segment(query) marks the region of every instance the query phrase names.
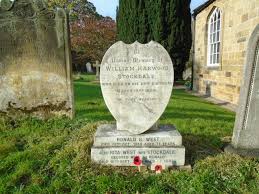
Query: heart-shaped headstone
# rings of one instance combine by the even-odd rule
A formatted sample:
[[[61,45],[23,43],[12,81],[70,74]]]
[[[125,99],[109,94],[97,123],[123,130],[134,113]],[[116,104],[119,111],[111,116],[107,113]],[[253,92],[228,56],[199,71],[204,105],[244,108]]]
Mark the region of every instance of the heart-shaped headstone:
[[[134,134],[140,134],[148,130],[155,124],[163,113],[170,99],[173,86],[174,76],[173,64],[167,51],[158,43],[152,41],[148,44],[141,44],[137,42],[129,45],[122,42],[115,43],[106,53],[101,64],[100,75],[101,88],[104,99],[107,106],[117,122],[117,130],[126,130]]]

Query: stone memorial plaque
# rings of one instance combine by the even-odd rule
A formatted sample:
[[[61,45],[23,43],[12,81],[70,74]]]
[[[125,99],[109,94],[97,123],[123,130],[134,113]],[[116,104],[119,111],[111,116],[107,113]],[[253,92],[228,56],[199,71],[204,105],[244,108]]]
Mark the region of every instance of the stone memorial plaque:
[[[117,129],[119,130],[128,131],[134,134],[140,134],[151,128],[158,120],[164,111],[170,99],[173,86],[174,76],[173,64],[167,51],[158,43],[151,41],[150,43],[144,45],[137,42],[133,44],[127,45],[122,42],[118,42],[109,48],[103,59],[101,67],[100,78],[101,87],[104,99],[107,106],[117,122]]]
[[[94,146],[99,147],[163,147],[182,146],[182,137],[178,131],[176,130],[174,126],[166,125],[168,126],[162,125],[161,127],[160,125],[158,130],[148,131],[150,132],[139,135],[134,135],[130,133],[127,131],[122,131],[116,130],[116,126],[111,124],[109,125],[101,125],[98,129],[96,133],[94,142]]]
[[[104,148],[92,148],[92,152],[93,160],[98,163],[106,165],[125,166],[133,166],[133,159],[136,155],[141,157],[143,161],[143,165],[149,166],[154,163],[158,162],[163,164],[167,167],[174,166],[183,166],[185,161],[185,147],[151,148],[148,147],[144,148],[135,147],[125,148],[108,148],[102,147]]]
[[[55,11],[48,10],[44,0],[30,1],[32,0],[17,0],[8,5],[7,0],[2,0],[0,6],[0,113],[14,116],[22,114],[31,114],[42,118],[49,117],[53,115],[65,115],[69,117],[73,117],[73,88],[71,78],[71,64],[69,40],[69,31],[67,14],[62,8]]]

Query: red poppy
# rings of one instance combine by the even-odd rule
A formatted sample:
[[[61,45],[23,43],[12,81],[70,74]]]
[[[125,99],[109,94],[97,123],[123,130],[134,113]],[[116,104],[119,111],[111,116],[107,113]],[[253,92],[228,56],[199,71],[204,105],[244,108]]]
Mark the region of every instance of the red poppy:
[[[156,165],[155,168],[156,173],[157,172],[161,172],[163,168],[162,165]]]
[[[135,156],[134,159],[134,163],[133,161],[134,165],[139,166],[142,164],[142,161],[140,157],[139,156]]]

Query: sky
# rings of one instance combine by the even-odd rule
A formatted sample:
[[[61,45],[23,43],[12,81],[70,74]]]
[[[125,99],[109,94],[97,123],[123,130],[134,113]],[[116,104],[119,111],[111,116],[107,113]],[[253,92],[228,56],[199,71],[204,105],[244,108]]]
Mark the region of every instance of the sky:
[[[113,18],[114,20],[116,17],[116,8],[118,5],[119,0],[88,0],[91,2],[95,5],[96,8],[98,13],[104,16],[109,16]],[[191,3],[191,7],[192,11],[194,9],[206,1],[207,0],[192,0]]]

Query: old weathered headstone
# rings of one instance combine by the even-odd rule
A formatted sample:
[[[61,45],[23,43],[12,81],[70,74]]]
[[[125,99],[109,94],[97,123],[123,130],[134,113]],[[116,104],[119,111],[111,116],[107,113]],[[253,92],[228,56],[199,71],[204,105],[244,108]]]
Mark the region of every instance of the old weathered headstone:
[[[228,146],[225,150],[229,152],[233,152],[242,155],[255,156],[259,157],[259,24],[255,30],[250,39],[248,46],[246,63],[244,69],[244,74],[242,86],[240,96],[239,108],[237,112],[235,126],[232,141],[232,145]]]
[[[91,62],[90,64],[89,61],[86,65],[87,72],[89,73],[93,73]]]
[[[192,76],[192,68],[187,68],[183,73],[183,80],[190,80]]]
[[[100,71],[101,63],[100,65],[99,61],[95,61],[97,62],[93,65],[96,69],[96,80],[98,80],[99,82],[100,78]]]
[[[65,115],[71,117],[73,116],[73,90],[71,78],[71,63],[69,39],[69,31],[67,15],[63,9],[58,9],[56,12],[48,10],[44,0],[30,1],[32,0],[18,0],[7,3],[8,0],[1,0],[0,7],[0,113],[14,116],[22,114],[29,114],[44,118],[54,115]]]
[[[144,165],[150,165],[157,162],[169,166],[175,165],[180,166],[184,165],[185,157],[185,149],[182,145],[182,137],[174,126],[160,126],[156,128],[155,125],[164,111],[170,99],[173,86],[174,76],[173,64],[170,57],[166,50],[159,44],[153,41],[148,44],[143,45],[137,42],[133,44],[129,45],[119,42],[115,44],[106,52],[101,65],[100,79],[103,96],[106,104],[112,114],[116,120],[116,125],[104,125],[99,127],[95,136],[95,141],[91,153],[93,161],[103,164],[119,166],[128,166],[132,165],[134,156],[141,156]]]

